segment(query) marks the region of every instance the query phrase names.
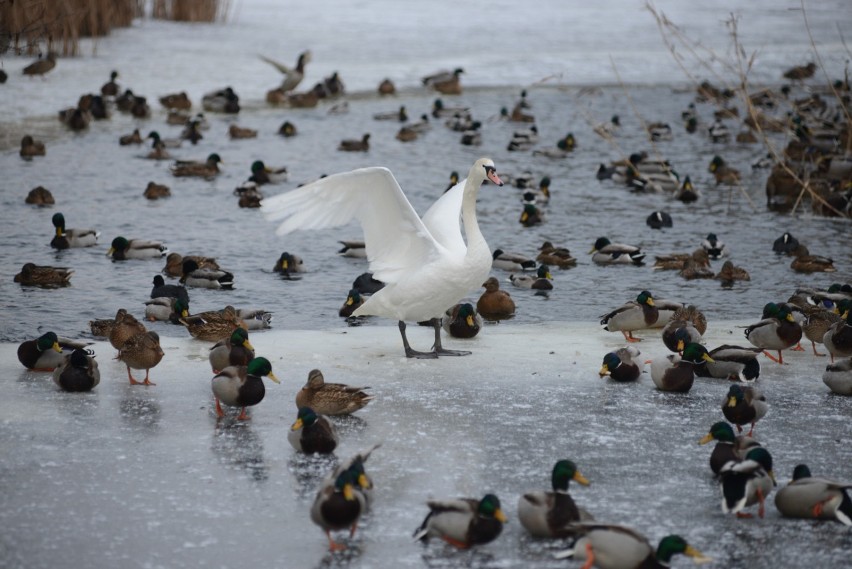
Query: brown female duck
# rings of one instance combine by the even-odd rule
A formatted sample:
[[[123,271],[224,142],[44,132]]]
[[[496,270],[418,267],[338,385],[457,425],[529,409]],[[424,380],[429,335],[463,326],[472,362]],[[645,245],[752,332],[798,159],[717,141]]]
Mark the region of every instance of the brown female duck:
[[[326,383],[321,370],[315,369],[309,372],[307,382],[296,395],[296,407],[309,407],[321,415],[341,415],[350,414],[364,407],[373,397],[363,391],[370,387],[354,387],[338,383]]]
[[[125,363],[127,367],[128,377],[131,385],[141,384],[146,385],[156,385],[148,379],[150,369],[159,364],[165,354],[160,346],[158,333],[152,331],[135,334],[126,340],[119,351],[117,359]],[[141,382],[134,379],[131,373],[130,369],[142,369],[146,371],[145,379]]]
[[[74,271],[65,267],[40,266],[33,263],[27,263],[22,266],[21,271],[14,276],[14,281],[26,286],[53,287],[58,287],[70,285],[70,279]]]
[[[489,277],[482,286],[486,289],[477,302],[476,308],[478,313],[487,320],[495,321],[510,318],[515,314],[515,304],[509,293],[499,288],[499,281],[494,277]]]

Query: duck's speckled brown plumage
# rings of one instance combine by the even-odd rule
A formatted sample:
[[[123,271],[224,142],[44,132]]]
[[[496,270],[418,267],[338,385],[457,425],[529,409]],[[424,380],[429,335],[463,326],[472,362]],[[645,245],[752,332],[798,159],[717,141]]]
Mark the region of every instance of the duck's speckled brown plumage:
[[[315,369],[309,373],[307,382],[297,394],[295,399],[297,407],[309,407],[321,415],[340,415],[352,413],[364,407],[373,398],[364,391],[370,387],[354,387],[338,383],[326,383],[321,370]]]
[[[129,379],[131,384],[155,385],[149,379],[149,370],[159,364],[165,354],[160,346],[158,333],[152,331],[135,334],[126,340],[119,351],[118,359],[126,364]],[[144,369],[146,373],[145,378],[142,382],[135,381],[131,373],[130,368],[137,369]]]
[[[57,287],[66,286],[70,284],[70,279],[74,271],[64,267],[41,266],[31,263],[25,263],[18,274],[15,275],[14,281],[26,286]]]

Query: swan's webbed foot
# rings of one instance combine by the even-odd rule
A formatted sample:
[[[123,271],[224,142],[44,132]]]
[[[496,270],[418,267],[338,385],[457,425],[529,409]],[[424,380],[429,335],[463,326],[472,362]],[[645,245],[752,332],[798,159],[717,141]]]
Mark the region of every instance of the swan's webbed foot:
[[[414,350],[409,347],[406,347],[405,352],[407,358],[428,359],[435,359],[438,357],[438,353],[434,352],[422,352]]]
[[[436,356],[462,356],[471,355],[472,353],[471,351],[455,350],[450,350],[441,348],[437,348],[435,352]]]

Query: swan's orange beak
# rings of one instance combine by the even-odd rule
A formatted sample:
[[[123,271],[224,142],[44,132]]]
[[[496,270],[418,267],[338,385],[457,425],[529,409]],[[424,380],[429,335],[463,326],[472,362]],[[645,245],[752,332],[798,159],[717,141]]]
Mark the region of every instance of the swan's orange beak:
[[[487,175],[488,179],[492,182],[498,186],[503,186],[504,184],[501,179],[497,176],[496,171],[492,170],[488,170]]]

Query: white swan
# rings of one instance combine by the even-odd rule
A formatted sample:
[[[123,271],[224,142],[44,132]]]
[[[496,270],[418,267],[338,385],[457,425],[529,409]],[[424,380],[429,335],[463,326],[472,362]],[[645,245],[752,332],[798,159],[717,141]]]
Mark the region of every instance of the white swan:
[[[482,158],[474,163],[467,178],[442,195],[420,219],[390,171],[382,167],[365,168],[329,176],[287,193],[265,199],[261,209],[271,221],[283,220],[276,232],[281,235],[300,229],[317,229],[342,226],[354,218],[358,219],[364,232],[367,256],[374,277],[385,283],[385,287],[371,296],[353,315],[376,315],[397,319],[407,357],[432,358],[442,355],[466,355],[470,353],[442,349],[440,335],[441,315],[472,290],[479,288],[490,273],[492,261],[491,252],[479,228],[475,210],[478,190],[486,179],[502,187],[492,159]],[[433,352],[418,352],[411,349],[405,334],[405,321],[431,320],[435,332]],[[459,222],[460,211],[468,243],[463,239]]]

